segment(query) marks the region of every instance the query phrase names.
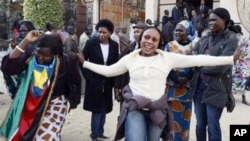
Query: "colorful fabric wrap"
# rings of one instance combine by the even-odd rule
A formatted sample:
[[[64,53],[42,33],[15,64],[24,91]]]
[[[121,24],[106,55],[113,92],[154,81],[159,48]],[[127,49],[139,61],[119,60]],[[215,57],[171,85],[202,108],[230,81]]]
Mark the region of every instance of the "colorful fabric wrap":
[[[4,137],[7,140],[12,140],[15,136],[19,130],[21,118],[22,118],[24,112],[25,104],[27,103],[27,99],[29,99],[28,94],[29,96],[29,90],[33,72],[34,66],[32,58],[28,63],[28,68],[27,68],[23,77],[23,81],[21,83],[20,88],[19,88],[16,96],[12,103],[12,104],[5,118],[5,119],[0,127],[0,136]],[[42,101],[38,111],[36,113],[34,117],[34,122],[30,125],[29,129],[33,128],[32,129],[32,134],[25,134],[26,141],[27,140],[33,140],[34,135],[36,132],[41,123],[41,118],[42,120],[44,116],[52,95],[52,90],[54,87],[58,73],[60,62],[59,57],[56,57],[55,60],[54,76],[49,85],[50,89],[49,91],[45,93],[45,96]]]
[[[15,98],[12,104],[10,110],[9,108],[8,114],[5,119],[0,128],[0,135],[5,137],[6,139],[10,140],[17,130],[19,126],[20,118],[22,116],[23,106],[24,108],[26,98],[28,93],[28,89],[30,82],[31,81],[22,81],[22,82]],[[24,75],[23,79],[27,80],[31,80],[33,66],[32,68],[33,61],[30,61],[28,67],[28,69]]]

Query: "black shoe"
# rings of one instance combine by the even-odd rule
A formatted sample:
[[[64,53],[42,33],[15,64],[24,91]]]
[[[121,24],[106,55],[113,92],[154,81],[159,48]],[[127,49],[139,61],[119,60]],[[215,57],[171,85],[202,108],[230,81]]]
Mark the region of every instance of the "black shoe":
[[[250,106],[250,103],[246,100],[246,96],[244,95],[242,95],[242,103],[248,106]]]
[[[111,139],[108,137],[103,135],[101,136],[100,136],[96,139],[98,139],[98,141],[100,140],[101,141],[109,141]]]

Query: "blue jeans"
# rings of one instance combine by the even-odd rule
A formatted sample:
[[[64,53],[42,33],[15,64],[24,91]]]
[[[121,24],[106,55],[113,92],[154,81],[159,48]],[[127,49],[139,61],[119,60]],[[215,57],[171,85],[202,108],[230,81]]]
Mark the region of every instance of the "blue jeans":
[[[194,96],[194,110],[196,117],[197,122],[196,125],[196,137],[197,141],[206,141],[206,128],[208,128],[208,137],[209,141],[220,141],[222,140],[221,133],[220,123],[219,121],[221,117],[222,111],[223,113],[223,108],[217,108],[207,104],[203,103],[202,102],[202,94],[204,90],[204,86],[205,86],[204,82],[200,81],[198,84],[195,95]]]
[[[163,129],[152,123],[150,119],[149,118],[149,112],[141,110],[137,110],[129,112],[128,113],[125,123],[125,141],[159,141],[160,137],[162,133]]]
[[[91,135],[90,135],[92,139],[95,139],[103,135],[104,131],[104,127],[106,116],[106,111],[105,106],[102,106],[102,111],[100,113],[92,112],[91,123]]]

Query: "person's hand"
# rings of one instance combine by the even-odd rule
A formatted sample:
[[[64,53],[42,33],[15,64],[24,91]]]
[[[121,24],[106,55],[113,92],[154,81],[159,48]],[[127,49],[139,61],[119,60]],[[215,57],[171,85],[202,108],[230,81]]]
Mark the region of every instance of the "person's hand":
[[[44,33],[45,32],[37,30],[33,30],[29,32],[24,39],[25,40],[29,43],[32,43],[38,40]]]
[[[10,44],[12,49],[14,49],[17,44],[17,40],[18,39],[14,38],[10,40]]]
[[[240,53],[241,55],[242,48],[244,44],[245,43],[241,42],[238,44],[238,46],[233,55],[233,60],[235,65],[236,63],[236,62],[240,57]]]
[[[139,106],[137,102],[134,100],[129,100],[127,105],[128,105],[127,109],[130,111],[132,111],[137,110]]]
[[[116,99],[119,103],[121,99],[121,92],[122,94],[121,89],[117,88],[114,88],[115,97],[115,101]]]
[[[84,56],[83,56],[82,52],[79,51],[79,53],[77,53],[77,56],[80,63],[83,64],[85,60]]]

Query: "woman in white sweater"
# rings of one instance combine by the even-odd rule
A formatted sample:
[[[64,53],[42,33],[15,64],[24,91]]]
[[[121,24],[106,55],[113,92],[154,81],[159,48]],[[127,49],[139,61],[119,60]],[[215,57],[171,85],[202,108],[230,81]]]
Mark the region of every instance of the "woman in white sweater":
[[[136,50],[120,59],[118,62],[110,66],[99,65],[85,61],[83,56],[79,55],[79,58],[84,68],[90,69],[90,70],[105,76],[108,77],[116,76],[124,73],[128,71],[130,76],[129,86],[134,96],[141,96],[152,101],[152,102],[157,100],[161,98],[165,93],[165,88],[166,78],[171,70],[171,69],[176,68],[181,68],[203,66],[210,66],[231,64],[231,66],[238,57],[238,50],[236,51],[234,56],[216,57],[205,55],[184,55],[173,53],[163,51],[159,49],[161,45],[162,41],[161,36],[161,32],[157,28],[153,27],[147,27],[143,32],[139,40],[140,45],[140,49]],[[159,140],[163,130],[164,129],[149,121],[147,112],[151,110],[151,109],[140,107],[127,113],[127,117],[125,121],[125,140],[132,141],[155,141]]]

